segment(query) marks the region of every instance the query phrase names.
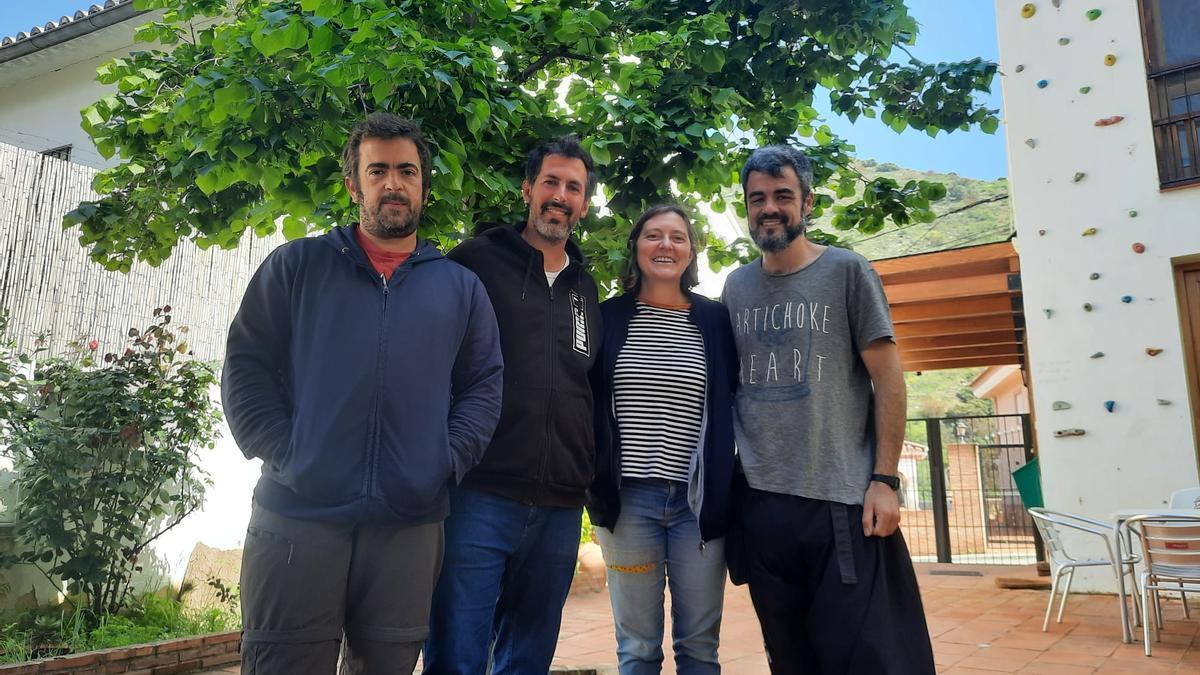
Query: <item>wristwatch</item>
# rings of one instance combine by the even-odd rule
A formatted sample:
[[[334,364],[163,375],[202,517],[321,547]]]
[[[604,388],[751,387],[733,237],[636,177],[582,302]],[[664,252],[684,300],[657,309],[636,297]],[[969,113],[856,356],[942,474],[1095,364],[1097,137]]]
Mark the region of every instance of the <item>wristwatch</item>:
[[[900,480],[899,476],[893,475],[879,474],[878,473],[870,475],[870,481],[883,483],[894,490],[899,490],[900,486]]]

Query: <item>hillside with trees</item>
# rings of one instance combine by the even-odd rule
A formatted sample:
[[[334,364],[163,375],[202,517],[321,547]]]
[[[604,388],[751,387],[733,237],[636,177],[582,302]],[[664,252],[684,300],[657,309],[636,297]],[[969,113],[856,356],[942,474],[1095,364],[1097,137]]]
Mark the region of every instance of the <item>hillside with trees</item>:
[[[867,159],[853,163],[868,181],[881,177],[891,178],[902,185],[909,181],[928,181],[944,184],[947,195],[931,207],[938,216],[930,223],[911,223],[901,228],[890,222],[881,230],[873,234],[864,234],[859,231],[838,232],[830,227],[829,218],[821,218],[813,223],[813,227],[834,234],[856,251],[873,260],[1003,241],[1010,236],[1012,229],[1007,180],[1003,177],[990,181],[968,178],[952,173],[925,172]],[[854,197],[835,201],[835,206],[860,198],[861,190]]]

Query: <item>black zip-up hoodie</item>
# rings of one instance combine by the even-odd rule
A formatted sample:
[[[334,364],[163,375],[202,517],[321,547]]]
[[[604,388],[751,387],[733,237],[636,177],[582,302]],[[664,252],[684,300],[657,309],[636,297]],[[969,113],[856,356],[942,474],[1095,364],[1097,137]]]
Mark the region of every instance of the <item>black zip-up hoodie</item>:
[[[568,264],[551,287],[547,284],[542,253],[522,239],[523,226],[495,227],[458,246],[446,256],[473,271],[484,282],[499,324],[504,365],[503,405],[499,423],[481,463],[467,474],[462,485],[535,506],[576,507],[584,505],[594,469],[594,441],[592,421],[592,397],[588,376],[602,339],[597,286],[584,267],[584,257],[573,240],[567,241]]]

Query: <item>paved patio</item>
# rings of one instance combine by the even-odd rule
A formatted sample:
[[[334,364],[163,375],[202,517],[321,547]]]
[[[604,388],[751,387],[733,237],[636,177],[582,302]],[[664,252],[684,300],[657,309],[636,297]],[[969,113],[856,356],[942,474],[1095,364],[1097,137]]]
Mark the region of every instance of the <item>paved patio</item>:
[[[1140,641],[1123,646],[1115,596],[1072,594],[1062,625],[1052,623],[1048,634],[1040,630],[1048,591],[1006,590],[995,587],[995,577],[1035,577],[1032,567],[941,565],[920,563],[916,567],[923,594],[939,672],[947,675],[1002,672],[1046,675],[1100,673],[1200,673],[1200,640],[1195,639],[1200,626],[1200,604],[1193,602],[1193,619],[1184,621],[1181,604],[1176,600],[1164,601],[1165,626],[1161,642],[1154,645],[1154,657],[1145,658]],[[557,670],[595,668],[601,673],[615,673],[615,642],[607,594],[578,589],[568,600],[554,664]],[[722,634],[721,661],[726,675],[755,675],[769,673],[751,603],[744,587],[728,586]],[[662,672],[675,673],[672,663],[667,662]],[[214,673],[237,673],[236,666]],[[669,637],[665,649],[669,657]]]

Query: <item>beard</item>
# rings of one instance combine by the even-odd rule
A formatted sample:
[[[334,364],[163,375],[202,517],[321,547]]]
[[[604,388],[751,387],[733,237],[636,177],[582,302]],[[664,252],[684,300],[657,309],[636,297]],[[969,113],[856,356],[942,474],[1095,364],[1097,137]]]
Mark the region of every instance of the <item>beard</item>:
[[[804,234],[807,225],[802,217],[798,224],[791,223],[787,215],[781,214],[771,214],[770,218],[779,218],[782,232],[775,234],[768,234],[762,226],[766,218],[760,215],[756,222],[757,227],[752,234],[755,243],[760,250],[764,252],[777,253],[786,250],[792,242]]]
[[[360,226],[369,233],[381,239],[401,239],[412,235],[417,229],[422,213],[422,208],[412,202],[409,198],[397,195],[381,198],[374,208],[368,208],[361,190],[358,194],[360,205]],[[393,215],[386,207],[391,203],[402,204],[408,207],[407,213]]]
[[[570,206],[546,203],[542,206],[539,212],[533,219],[532,224],[536,232],[542,237],[548,241],[557,243],[566,240],[569,236],[572,229],[579,219],[574,218],[574,213]],[[565,213],[555,215],[562,221],[558,223],[551,222],[547,216],[551,208],[560,209]]]

